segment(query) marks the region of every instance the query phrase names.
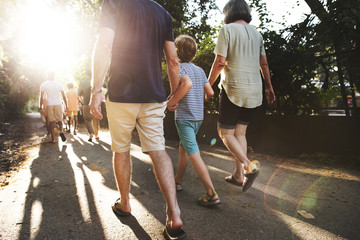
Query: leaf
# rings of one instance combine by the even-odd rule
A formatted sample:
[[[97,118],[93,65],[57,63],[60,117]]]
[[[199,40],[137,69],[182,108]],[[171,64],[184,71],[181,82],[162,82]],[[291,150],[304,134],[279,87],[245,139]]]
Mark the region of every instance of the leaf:
[[[310,219],[315,219],[315,217],[310,213],[309,213],[304,210],[297,210],[298,214],[305,218]]]

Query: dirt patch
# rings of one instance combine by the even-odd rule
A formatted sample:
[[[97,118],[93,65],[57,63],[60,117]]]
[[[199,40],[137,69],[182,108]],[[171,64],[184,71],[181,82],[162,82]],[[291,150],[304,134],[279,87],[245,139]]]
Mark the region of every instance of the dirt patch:
[[[35,114],[27,114],[24,118],[20,119],[10,122],[4,123],[0,123],[0,188],[9,184],[9,180],[20,168],[24,162],[27,158],[27,151],[29,148],[40,144],[44,136],[44,130],[41,122],[35,120],[37,115]]]

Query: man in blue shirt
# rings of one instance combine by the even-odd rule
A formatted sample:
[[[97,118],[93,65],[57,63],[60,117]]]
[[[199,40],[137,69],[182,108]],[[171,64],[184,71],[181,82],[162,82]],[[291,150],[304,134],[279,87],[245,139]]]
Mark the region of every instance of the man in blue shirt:
[[[172,162],[165,150],[165,144],[163,128],[163,120],[166,107],[166,94],[162,83],[161,64],[164,51],[167,62],[171,88],[171,93],[175,92],[179,84],[179,64],[176,53],[172,28],[172,19],[168,12],[155,2],[151,0],[104,0],[101,10],[99,36],[94,52],[92,81],[93,85],[91,101],[91,109],[94,116],[101,119],[101,87],[109,65],[109,75],[108,92],[106,104],[109,127],[112,139],[114,170],[118,188],[121,196],[112,207],[114,212],[120,216],[127,216],[131,214],[131,209],[129,200],[131,170],[130,155],[131,133],[136,128],[140,138],[142,150],[150,155],[154,166],[154,170],[158,183],[166,202],[166,211],[167,219],[164,234],[167,239],[183,239],[186,235],[182,228],[183,223],[180,217],[180,210],[177,202]]]

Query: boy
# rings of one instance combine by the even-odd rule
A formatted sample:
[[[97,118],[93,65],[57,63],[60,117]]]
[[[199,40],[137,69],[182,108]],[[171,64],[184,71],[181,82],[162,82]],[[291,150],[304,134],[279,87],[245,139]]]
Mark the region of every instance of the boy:
[[[182,35],[175,39],[175,44],[180,63],[180,86],[172,97],[171,95],[167,105],[170,111],[175,111],[175,124],[180,138],[179,151],[179,161],[177,171],[175,178],[176,186],[177,191],[181,191],[181,180],[185,172],[189,159],[190,159],[207,192],[197,200],[197,204],[204,206],[211,206],[219,204],[220,200],[212,184],[207,167],[201,157],[196,139],[196,135],[202,123],[204,112],[204,91],[206,100],[212,97],[214,93],[209,83],[203,70],[191,62],[195,55],[197,50],[197,46],[195,40],[189,36]]]

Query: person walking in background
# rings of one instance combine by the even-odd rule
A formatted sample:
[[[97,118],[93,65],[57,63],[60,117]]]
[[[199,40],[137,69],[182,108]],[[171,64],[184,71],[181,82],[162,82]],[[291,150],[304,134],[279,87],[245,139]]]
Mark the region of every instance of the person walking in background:
[[[59,82],[55,80],[55,75],[52,71],[48,75],[48,80],[41,84],[40,89],[39,111],[41,112],[45,108],[44,103],[44,98],[46,94],[46,109],[48,120],[50,125],[51,137],[52,138],[51,142],[53,143],[57,142],[55,136],[55,129],[57,123],[58,127],[59,134],[63,142],[67,140],[63,132],[62,120],[63,118],[63,111],[62,107],[61,96],[62,96],[65,106],[66,111],[68,107],[63,85]]]
[[[204,95],[208,99],[212,97],[214,92],[209,83],[203,69],[191,63],[196,54],[197,48],[195,40],[189,36],[182,35],[176,38],[175,43],[177,54],[180,60],[180,86],[173,96],[172,95],[167,104],[170,110],[176,107],[175,114],[175,123],[180,140],[179,147],[179,160],[175,180],[177,192],[182,190],[181,183],[182,179],[190,159],[206,190],[206,194],[200,197],[197,201],[198,205],[211,206],[219,204],[220,200],[214,188],[206,165],[201,157],[198,145],[196,139],[196,135],[202,123],[204,115]]]
[[[72,83],[68,83],[67,85],[68,91],[66,91],[66,95],[68,102],[68,109],[67,114],[68,120],[69,132],[71,132],[71,126],[73,126],[73,134],[76,135],[76,133],[78,125],[78,119],[79,103],[79,99],[78,95],[76,91],[73,87],[73,85]]]
[[[93,124],[92,122],[94,117],[92,115],[90,111],[90,105],[89,107],[90,102],[91,92],[91,82],[90,78],[88,78],[81,81],[79,86],[78,93],[79,98],[82,105],[83,118],[84,118],[85,125],[89,134],[89,139],[87,140],[91,142],[93,141],[94,131]]]
[[[236,160],[236,164],[235,169],[232,175],[225,178],[227,182],[240,186],[244,192],[250,188],[255,179],[258,175],[260,168],[259,164],[252,164],[247,156],[247,147],[246,132],[251,116],[255,109],[262,104],[262,81],[260,68],[264,78],[265,92],[268,104],[272,104],[275,100],[275,96],[271,82],[269,69],[262,36],[253,26],[249,25],[251,18],[250,9],[247,3],[243,0],[230,0],[225,6],[223,10],[225,16],[224,20],[225,24],[220,30],[217,43],[214,51],[216,55],[209,77],[209,81],[212,86],[221,72],[224,68],[225,78],[221,79],[219,86],[221,90],[219,108],[218,131],[220,137],[227,148],[232,153]]]
[[[157,3],[151,0],[104,0],[101,10],[99,35],[94,52],[92,75],[93,81],[91,103],[91,110],[94,116],[101,119],[101,95],[103,80],[110,64],[108,88],[108,93],[106,103],[107,114],[112,142],[114,172],[118,188],[121,196],[112,206],[113,212],[119,216],[129,216],[131,212],[130,199],[129,195],[131,174],[130,148],[132,131],[136,128],[140,138],[142,150],[149,154],[153,163],[155,176],[166,203],[166,222],[163,234],[168,239],[183,239],[186,235],[183,229],[183,223],[180,217],[180,209],[177,202],[173,168],[172,162],[165,150],[165,143],[163,125],[164,112],[166,108],[166,94],[162,82],[162,59],[165,52],[169,75],[171,91],[175,92],[179,84],[179,65],[174,44],[172,24],[172,19],[169,13]]]

